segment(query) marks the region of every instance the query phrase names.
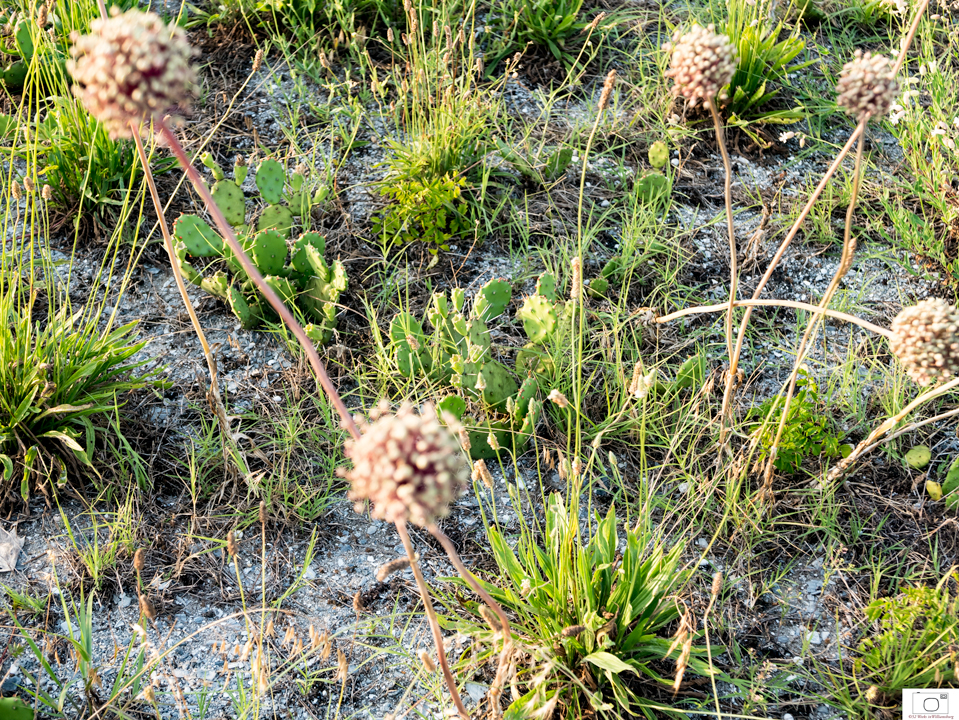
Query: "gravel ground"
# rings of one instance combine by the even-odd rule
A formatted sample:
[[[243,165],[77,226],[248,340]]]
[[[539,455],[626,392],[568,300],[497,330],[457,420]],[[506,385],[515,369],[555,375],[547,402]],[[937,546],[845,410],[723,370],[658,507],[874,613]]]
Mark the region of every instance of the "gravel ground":
[[[307,646],[310,628],[332,635],[333,650],[325,660],[316,653],[305,665],[316,673],[313,687],[302,695],[292,692],[303,662],[263,700],[262,717],[327,718],[340,701],[336,677],[338,650],[349,663],[341,716],[383,718],[397,710],[402,698],[428,698],[417,708],[425,717],[444,717],[447,709],[431,699],[413,653],[430,642],[420,617],[407,624],[390,620],[415,608],[415,587],[409,570],[377,584],[376,567],[403,553],[395,529],[355,513],[344,497],[312,526],[272,521],[267,529],[266,568],[260,566],[260,534],[253,525],[240,542],[240,574],[248,606],[259,604],[263,572],[269,601],[292,591],[273,620],[277,636],[270,639],[274,667],[294,656],[290,642],[282,643],[287,627]],[[152,547],[142,580],[158,613],[146,630],[147,652],[168,650],[156,678],[163,718],[201,713],[203,687],[211,690],[205,717],[235,717],[232,701],[220,689],[247,666],[243,649],[250,637],[234,568],[222,549],[231,518],[204,518],[196,525],[186,492],[171,490],[143,510],[136,540]],[[699,564],[705,577],[723,570],[740,614],[729,626],[764,653],[800,667],[810,656],[835,661],[839,644],[851,643],[858,625],[858,595],[844,561],[811,553],[797,558],[768,590],[759,595],[738,564],[707,548],[708,538],[692,538],[686,559]],[[140,421],[181,447],[195,430],[188,426],[207,384],[206,366],[162,252],[151,250],[137,268],[117,310],[117,321],[140,320],[139,333],[150,341],[140,355],[172,382],[172,389],[142,408]],[[31,516],[0,522],[26,540],[16,571],[1,579],[6,586],[41,597],[54,593],[44,612],[29,622],[65,636],[73,627],[60,606],[79,602],[78,589],[85,575],[73,546],[90,541],[91,523],[82,505],[71,501],[62,510],[77,538],[71,541],[59,513],[34,502]],[[192,285],[188,290],[211,343],[216,344],[220,380],[233,408],[250,409],[283,393],[301,364],[272,333],[245,331],[223,305]],[[728,250],[720,196],[694,203],[689,188],[716,187],[723,168],[717,153],[702,157],[678,158],[677,200],[667,221],[690,230],[685,277],[698,280],[705,303],[728,298]],[[737,235],[742,241],[757,236],[740,292],[750,294],[782,234],[758,229],[762,219],[750,198],[777,194],[790,201],[832,158],[818,154],[799,160],[792,140],[785,153],[758,160],[734,154]],[[904,302],[934,294],[940,283],[903,251],[869,239],[840,290],[874,322],[886,325]],[[135,576],[125,553],[92,602],[93,652],[105,697],[122,661],[122,649],[136,640],[139,613]],[[365,118],[361,136],[371,143],[353,154],[340,172],[345,223],[358,227],[382,204],[370,187],[382,174],[384,121],[373,116]],[[815,303],[836,269],[838,254],[797,242],[763,295]],[[742,402],[755,402],[773,395],[787,377],[795,325],[793,312],[781,311],[777,337],[763,337],[743,361],[752,383]],[[294,80],[276,78],[262,70],[234,112],[252,120],[264,145],[279,146]],[[459,281],[472,291],[494,276],[514,277],[526,268],[493,245],[468,257]],[[477,500],[470,495],[458,502],[452,518],[460,541],[486,546]],[[865,333],[828,321],[824,343],[815,343],[809,362],[815,368]],[[502,99],[516,114],[535,118],[543,105],[520,81],[509,82]],[[454,574],[444,556],[420,537],[418,545],[427,579]],[[82,288],[99,270],[102,252],[86,248],[77,255],[74,273]],[[4,666],[8,687],[39,668],[26,652]],[[51,641],[46,648],[65,679],[76,670],[64,641]],[[716,365],[724,349],[719,315],[701,341],[712,343],[710,359]],[[562,113],[570,127],[590,121],[592,99]],[[355,263],[379,251],[358,243],[341,249],[343,261]],[[480,701],[490,678],[480,675],[466,685],[467,704]],[[494,490],[498,507],[510,507],[507,485],[518,480],[497,474]],[[704,326],[703,318],[689,318],[668,331],[679,336]],[[893,139],[881,135],[875,139],[893,163],[898,155]],[[611,191],[590,185],[586,194],[602,208]],[[507,534],[518,532],[518,519],[507,510],[499,515]],[[521,484],[536,485],[535,469],[521,463]],[[581,167],[578,157],[567,171],[567,181],[576,184]],[[614,169],[594,161],[589,173],[604,176]],[[471,639],[453,637],[449,648],[453,655]],[[822,705],[807,714],[825,718],[832,712]],[[364,611],[354,610],[355,594],[362,592]],[[337,338],[328,352],[336,352],[349,338]],[[890,262],[915,271],[890,273]],[[231,143],[235,151],[248,147],[242,139]],[[312,532],[316,533],[315,553],[310,552]]]

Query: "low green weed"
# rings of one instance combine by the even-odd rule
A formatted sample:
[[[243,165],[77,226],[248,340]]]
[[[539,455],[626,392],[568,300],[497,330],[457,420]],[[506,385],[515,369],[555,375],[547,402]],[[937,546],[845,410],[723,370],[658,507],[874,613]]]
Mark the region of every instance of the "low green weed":
[[[472,230],[473,226],[469,219],[469,207],[462,197],[466,182],[464,178],[448,174],[436,178],[424,177],[420,179],[413,177],[385,182],[379,191],[392,202],[372,219],[373,232],[378,235],[384,248],[390,244],[402,245],[421,240],[433,254],[441,250],[449,250],[450,242]]]
[[[4,493],[17,487],[24,500],[28,500],[33,482],[45,484],[48,478],[82,467],[95,474],[92,456],[98,434],[118,431],[108,420],[127,392],[156,384],[150,373],[142,374],[136,370],[147,361],[132,359],[147,343],[132,339],[136,323],[101,329],[97,318],[71,312],[69,306],[48,297],[46,308],[39,304],[37,290],[8,281],[8,286],[0,298],[0,360],[0,461],[3,465]],[[14,458],[22,465],[22,477],[18,480],[14,475]]]
[[[727,90],[728,98],[724,104],[730,126],[747,125],[752,121],[791,123],[802,119],[804,110],[800,107],[784,110],[762,110],[776,98],[787,75],[808,66],[812,61],[790,65],[805,48],[805,42],[800,36],[800,27],[798,22],[781,41],[785,28],[785,20],[775,21],[770,12],[770,1],[730,0],[729,4],[714,10],[715,26],[730,37],[737,49],[737,68]]]
[[[556,59],[569,64],[573,58],[568,46],[571,40],[581,33],[588,23],[581,22],[581,13],[584,0],[508,0],[496,18],[503,47],[494,55],[492,64],[518,50],[524,50],[528,44],[547,50]]]
[[[807,372],[801,371],[796,384],[797,390],[789,409],[789,417],[784,429],[774,464],[777,470],[791,474],[798,472],[804,460],[811,457],[836,458],[848,453],[850,446],[840,444],[841,435],[832,418],[824,411],[817,384]],[[750,411],[747,418],[752,421],[760,443],[760,458],[768,457],[782,413],[783,397],[778,395]]]
[[[958,682],[956,649],[959,645],[959,597],[953,596],[948,587],[951,578],[947,577],[935,587],[911,586],[895,597],[876,599],[865,610],[868,622],[876,624],[879,632],[871,632],[858,645],[859,656],[854,661],[854,670],[861,683],[876,687],[874,704],[885,704],[901,701],[901,689],[908,688],[955,686]]]

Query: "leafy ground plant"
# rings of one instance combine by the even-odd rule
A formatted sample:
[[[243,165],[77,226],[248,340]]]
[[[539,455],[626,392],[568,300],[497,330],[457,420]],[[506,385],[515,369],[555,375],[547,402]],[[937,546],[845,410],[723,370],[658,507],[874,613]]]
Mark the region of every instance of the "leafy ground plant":
[[[138,374],[137,370],[144,362],[132,358],[146,343],[132,341],[135,323],[101,329],[96,319],[73,313],[68,305],[51,302],[46,309],[38,306],[36,292],[13,283],[0,298],[0,316],[4,317],[0,335],[0,409],[2,416],[0,431],[3,452],[0,456],[4,469],[4,491],[9,492],[17,483],[14,473],[14,458],[22,463],[23,471],[18,488],[25,501],[29,498],[32,479],[42,483],[45,479],[82,466],[93,471],[92,456],[98,433],[116,431],[110,420],[124,393],[153,384],[149,375]]]
[[[512,625],[519,650],[531,657],[518,681],[522,686],[521,696],[506,711],[505,718],[545,717],[556,707],[559,717],[578,718],[590,713],[615,713],[614,707],[640,711],[649,718],[669,709],[639,696],[630,678],[643,677],[666,689],[675,681],[662,675],[665,660],[675,661],[679,677],[687,667],[697,675],[710,675],[705,646],[694,644],[694,635],[683,622],[675,639],[662,636],[682,614],[673,596],[683,577],[679,567],[681,544],[666,552],[658,543],[649,548],[652,537],[641,526],[626,530],[622,540],[622,527],[612,507],[587,541],[580,540],[576,519],[579,515],[578,501],[573,500],[568,508],[559,493],[548,498],[541,545],[527,530],[514,548],[495,527],[487,531],[501,580],[497,584],[483,583],[492,596],[517,618]],[[446,615],[447,625],[471,636],[489,634],[479,619],[489,617],[484,608],[471,603],[472,616],[460,621]]]
[[[775,21],[770,2],[750,2],[746,0],[732,0],[717,13],[728,16],[716,23],[736,46],[737,67],[726,92],[725,110],[730,114],[729,124],[734,126],[752,120],[768,122],[789,123],[803,119],[802,107],[783,110],[764,110],[778,94],[780,85],[788,73],[807,67],[810,62],[789,65],[805,49],[805,42],[799,35],[800,28],[798,24],[780,41],[785,29],[785,20]]]

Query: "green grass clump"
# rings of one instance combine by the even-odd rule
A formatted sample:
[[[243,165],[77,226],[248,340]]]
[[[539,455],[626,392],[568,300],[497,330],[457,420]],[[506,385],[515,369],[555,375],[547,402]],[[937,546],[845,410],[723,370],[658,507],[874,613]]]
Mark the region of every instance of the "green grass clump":
[[[662,636],[681,613],[672,595],[684,578],[678,567],[682,544],[665,551],[641,525],[625,531],[625,541],[620,540],[621,526],[612,507],[587,540],[579,535],[579,503],[572,494],[569,507],[558,493],[547,500],[541,541],[537,541],[528,527],[514,548],[499,530],[491,527],[488,534],[500,581],[483,585],[511,614],[514,634],[523,639],[524,649],[534,658],[521,675],[521,695],[506,712],[507,717],[531,717],[548,706],[558,706],[556,717],[579,718],[590,712],[608,712],[614,705],[624,711],[640,711],[650,720],[660,710],[670,713],[670,709],[640,697],[630,679],[641,677],[667,691],[675,680],[662,674],[663,661],[672,661],[703,677],[711,673],[704,646],[692,643],[697,634],[677,635],[679,640]],[[482,637],[490,633],[480,622],[481,608],[470,602],[466,608],[474,614],[456,622],[450,616],[446,621],[461,632]]]
[[[51,301],[46,308],[38,307],[37,291],[11,282],[0,297],[0,317],[4,318],[0,332],[0,442],[4,492],[9,492],[19,482],[19,492],[26,501],[29,497],[32,480],[40,481],[82,466],[95,473],[92,457],[98,433],[117,432],[110,420],[122,403],[121,396],[129,391],[154,384],[150,377],[136,372],[146,361],[133,361],[133,356],[144,347],[146,341],[131,341],[137,323],[100,328],[99,318],[74,314],[68,305]],[[14,458],[23,465],[21,478],[14,476]]]

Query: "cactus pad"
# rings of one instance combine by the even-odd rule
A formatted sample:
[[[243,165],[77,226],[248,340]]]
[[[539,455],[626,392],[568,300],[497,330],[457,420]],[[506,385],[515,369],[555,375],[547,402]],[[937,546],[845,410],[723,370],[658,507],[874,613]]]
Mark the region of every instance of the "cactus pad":
[[[669,157],[668,147],[664,141],[656,141],[648,148],[648,158],[651,165],[657,168],[662,168],[667,164]]]
[[[504,411],[508,399],[516,395],[518,388],[516,383],[505,366],[495,361],[489,361],[482,366],[482,373],[487,386],[482,392],[484,401],[494,409],[498,411]]]
[[[256,327],[260,319],[247,302],[242,293],[236,288],[231,285],[228,289],[228,299],[231,307],[244,329],[252,329]]]
[[[285,181],[285,172],[282,165],[275,160],[268,159],[263,161],[258,168],[255,178],[255,182],[263,198],[273,206],[282,200]]]
[[[448,414],[459,420],[463,415],[466,409],[466,403],[464,399],[457,395],[449,395],[437,403],[436,407],[438,415],[442,419],[444,414]]]
[[[548,272],[543,274],[537,279],[536,290],[536,294],[541,295],[551,302],[557,301],[556,288],[556,279],[553,274]]]
[[[492,279],[479,290],[474,301],[473,314],[484,322],[488,322],[503,313],[511,300],[511,288],[508,282],[502,279]]]
[[[496,421],[479,424],[473,427],[470,419],[466,417],[465,422],[471,427],[468,432],[470,443],[470,458],[475,459],[491,459],[497,457],[499,451],[493,449],[488,440],[490,434],[494,435],[500,450],[510,448],[512,444],[512,435],[511,428],[503,421]]]
[[[260,216],[257,225],[257,229],[261,231],[269,229],[273,229],[277,231],[286,238],[290,236],[294,220],[293,214],[289,208],[283,205],[271,205],[266,208]]]
[[[432,364],[425,333],[420,323],[409,313],[399,313],[392,320],[390,326],[390,339],[393,345],[395,357],[400,374],[408,378],[429,372]]]
[[[200,284],[205,291],[214,296],[224,300],[228,300],[229,281],[224,272],[219,272],[210,278],[204,278]]]
[[[521,307],[517,312],[517,317],[522,320],[525,331],[531,342],[538,344],[543,344],[555,330],[557,325],[557,315],[555,307],[541,294],[528,296]]]
[[[294,243],[293,249],[292,266],[297,272],[313,274],[313,267],[307,256],[305,248],[308,245],[314,248],[321,259],[325,253],[325,238],[317,233],[303,233],[298,240]]]
[[[209,257],[221,255],[223,251],[223,242],[219,235],[202,219],[194,215],[182,215],[174,222],[173,233],[174,237],[185,247],[187,253],[194,257]]]
[[[635,191],[638,199],[647,204],[651,204],[668,196],[670,192],[670,182],[668,178],[659,172],[647,172],[635,182]]]
[[[285,304],[292,304],[296,297],[296,291],[292,284],[285,278],[272,275],[264,278],[267,285],[273,289]]]
[[[305,192],[296,192],[288,196],[287,204],[293,216],[299,217],[308,216],[313,204],[309,194]]]
[[[200,157],[202,164],[208,168],[213,175],[214,179],[218,182],[223,180],[225,176],[223,170],[213,158],[212,154],[209,152],[204,152]]]
[[[286,262],[287,248],[286,243],[282,235],[275,230],[266,230],[255,234],[249,252],[258,270],[264,275],[275,275],[282,270]]]
[[[183,278],[194,285],[201,285],[203,278],[201,274],[188,262],[185,259],[178,257],[176,261],[180,273]]]
[[[538,393],[539,387],[537,380],[532,377],[527,377],[520,387],[514,401],[513,414],[513,419],[514,425],[522,424],[526,417],[529,411],[531,401],[535,399]]]
[[[234,182],[221,179],[215,183],[211,193],[214,200],[229,224],[234,227],[241,225],[245,222],[246,208],[244,195],[242,191]]]

